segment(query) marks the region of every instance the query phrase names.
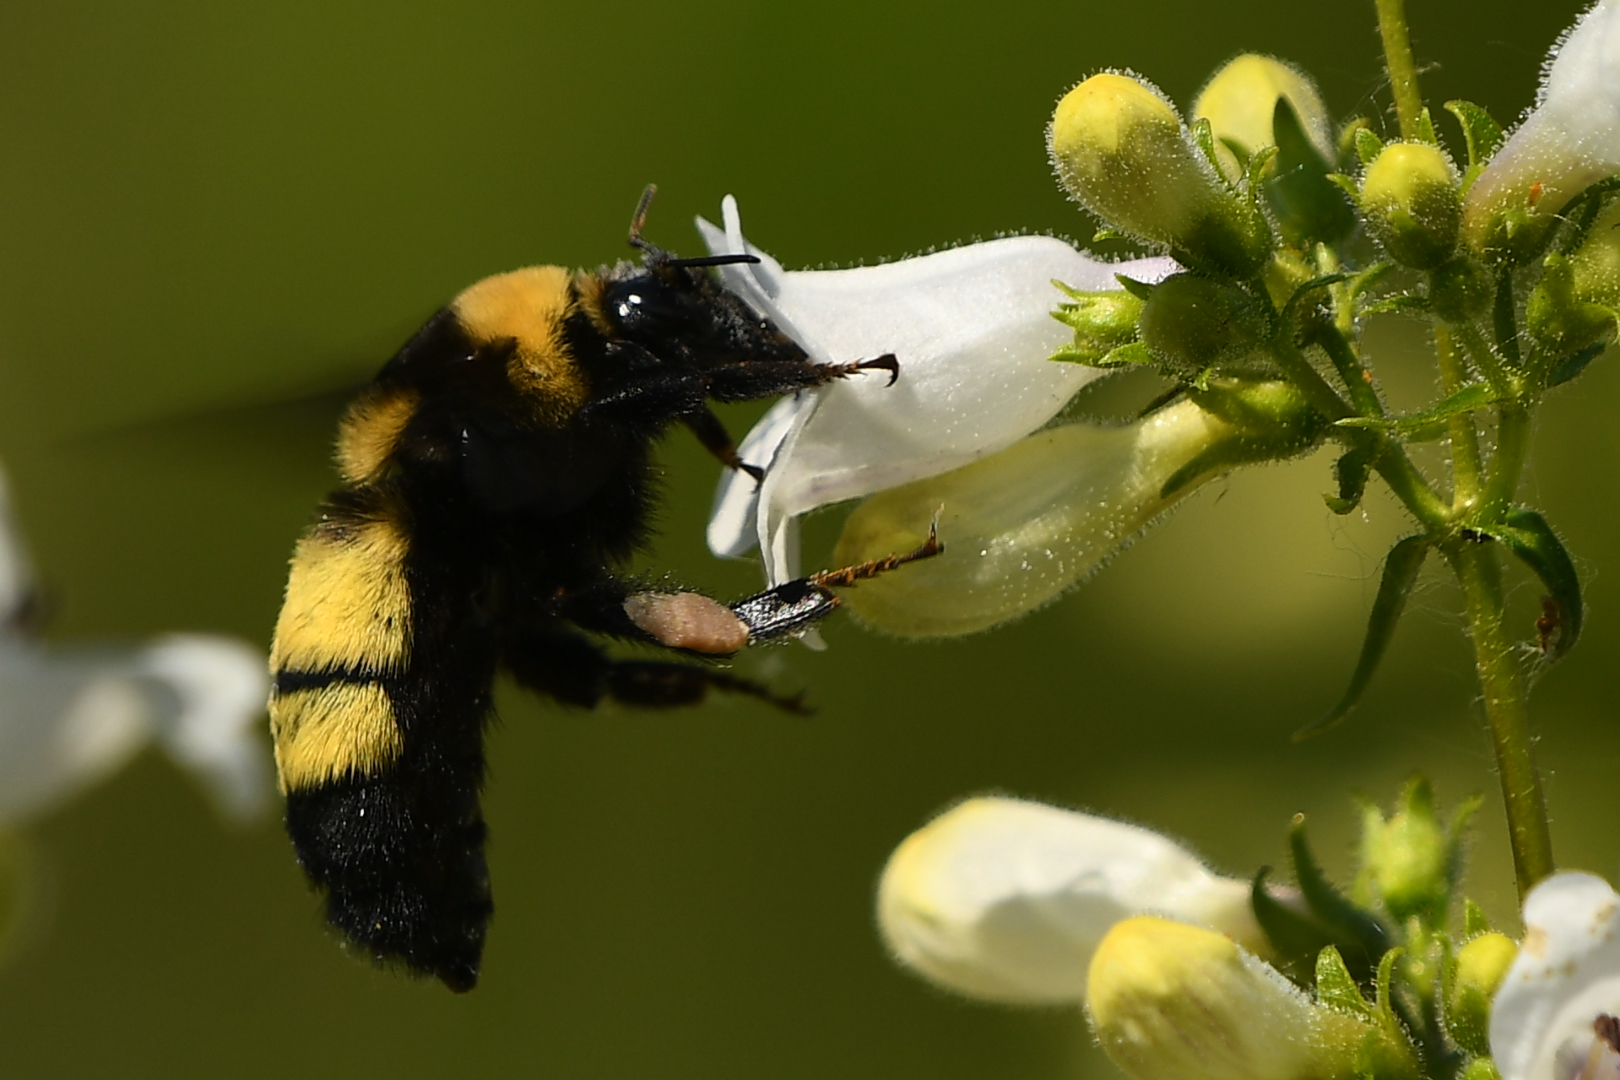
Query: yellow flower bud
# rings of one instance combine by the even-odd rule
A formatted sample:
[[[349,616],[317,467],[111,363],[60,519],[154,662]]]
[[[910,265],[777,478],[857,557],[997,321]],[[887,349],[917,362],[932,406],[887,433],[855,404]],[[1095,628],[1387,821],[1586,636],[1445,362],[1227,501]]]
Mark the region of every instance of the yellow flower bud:
[[[1163,244],[1193,264],[1245,275],[1259,268],[1271,252],[1269,225],[1253,205],[1229,188],[1194,144],[1172,106],[1152,88],[1127,76],[1107,73],[1094,76],[1070,91],[1057,106],[1049,132],[1049,147],[1055,170],[1070,195],[1111,226],[1148,241]]]
[[[1472,939],[1458,951],[1447,1014],[1449,1033],[1459,1044],[1473,1054],[1489,1054],[1489,1024],[1492,999],[1506,976],[1517,954],[1517,945],[1501,933],[1487,932]]]
[[[1334,162],[1333,136],[1327,111],[1313,82],[1298,69],[1282,61],[1257,54],[1242,54],[1225,64],[1204,87],[1193,105],[1192,116],[1210,121],[1224,173],[1235,181],[1243,171],[1226,143],[1235,143],[1248,155],[1277,144],[1273,131],[1273,117],[1278,99],[1288,100],[1311,142],[1326,163]]]
[[[1140,916],[1118,923],[1099,945],[1089,969],[1086,1006],[1098,1040],[1114,1063],[1136,1080],[1334,1080],[1356,1076],[1359,1049],[1372,1025],[1313,1001],[1275,971],[1221,934],[1156,917]]]
[[[1461,215],[1459,180],[1454,166],[1441,150],[1426,143],[1394,143],[1387,145],[1364,173],[1361,191],[1362,203],[1369,230],[1392,258],[1405,265],[1421,269],[1432,269],[1447,261],[1455,249]]]

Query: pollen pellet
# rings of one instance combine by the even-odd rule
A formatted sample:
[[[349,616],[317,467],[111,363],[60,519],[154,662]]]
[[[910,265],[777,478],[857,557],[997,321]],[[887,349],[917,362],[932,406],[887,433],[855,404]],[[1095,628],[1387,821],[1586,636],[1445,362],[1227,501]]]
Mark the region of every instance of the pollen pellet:
[[[624,610],[635,625],[665,646],[710,654],[726,654],[738,651],[748,643],[749,633],[747,625],[726,606],[706,596],[695,593],[639,593],[624,601]]]

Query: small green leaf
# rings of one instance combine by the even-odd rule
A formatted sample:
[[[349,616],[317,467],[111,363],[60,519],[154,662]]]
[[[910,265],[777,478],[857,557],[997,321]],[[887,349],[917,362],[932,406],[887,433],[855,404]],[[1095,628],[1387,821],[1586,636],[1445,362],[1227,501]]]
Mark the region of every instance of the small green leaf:
[[[1369,971],[1372,959],[1383,954],[1388,945],[1388,935],[1376,919],[1350,902],[1328,881],[1311,853],[1305,833],[1305,816],[1296,815],[1290,831],[1290,849],[1299,888],[1309,908],[1332,936],[1333,944],[1338,946],[1351,970]]]
[[[1317,997],[1323,1003],[1339,1010],[1370,1018],[1375,1015],[1375,1010],[1365,999],[1336,948],[1330,945],[1319,952],[1315,968]]]
[[[1539,577],[1550,595],[1543,600],[1544,613],[1537,623],[1543,651],[1551,661],[1560,659],[1574,647],[1582,629],[1584,612],[1579,577],[1571,557],[1544,517],[1534,510],[1516,509],[1508,512],[1502,526],[1472,526],[1474,530],[1501,542]]]
[[[1330,163],[1324,161],[1304,129],[1287,97],[1279,96],[1274,107],[1273,130],[1278,149],[1275,169],[1263,189],[1286,241],[1301,247],[1312,241],[1332,243],[1346,236],[1356,225],[1355,215],[1344,194],[1335,189],[1328,177]]]
[[[1154,290],[1158,287],[1157,284],[1139,281],[1116,273],[1115,278],[1125,292],[1145,302],[1149,300]]]
[[[1092,244],[1117,240],[1129,240],[1133,238],[1117,229],[1104,226],[1095,232],[1092,239]]]
[[[1559,359],[1553,363],[1549,371],[1546,384],[1548,388],[1558,386],[1579,376],[1591,362],[1603,354],[1608,347],[1606,343],[1599,342]]]
[[[1368,128],[1362,127],[1355,130],[1354,141],[1356,154],[1363,166],[1370,165],[1384,149],[1384,142]]]
[[[1152,363],[1153,359],[1146,346],[1137,341],[1111,349],[1099,359],[1094,352],[1072,343],[1060,347],[1048,357],[1053,362],[1076,363],[1100,369],[1113,369],[1141,363]]]
[[[1439,140],[1433,124],[1432,117],[1428,108],[1424,107],[1420,112],[1417,124],[1416,139],[1432,146],[1439,147]]]
[[[1393,1009],[1391,994],[1391,985],[1395,963],[1405,952],[1404,948],[1394,947],[1384,953],[1379,961],[1375,985],[1376,989],[1376,1008],[1379,1015],[1388,1023],[1399,1023]]]
[[[1262,148],[1255,152],[1245,165],[1245,178],[1249,191],[1257,195],[1260,190],[1268,168],[1279,153],[1276,146]]]
[[[1464,938],[1469,939],[1490,931],[1490,924],[1483,910],[1471,899],[1464,899]]]
[[[1466,145],[1468,158],[1464,190],[1476,174],[1494,154],[1503,141],[1503,131],[1485,109],[1471,102],[1461,99],[1446,102],[1444,106],[1457,120],[1462,130]]]
[[[1461,388],[1428,409],[1401,417],[1390,418],[1372,417],[1348,417],[1335,422],[1337,426],[1389,430],[1404,434],[1426,428],[1455,416],[1469,413],[1494,405],[1498,399],[1494,389],[1484,383],[1474,383]]]
[[[1191,133],[1195,143],[1218,175],[1224,179],[1211,123],[1207,118],[1201,117],[1194,120],[1190,126]]]
[[[1369,477],[1373,454],[1369,447],[1355,447],[1343,454],[1335,463],[1334,470],[1339,490],[1337,496],[1325,495],[1324,499],[1331,512],[1341,516],[1351,513],[1361,502]]]
[[[1427,297],[1419,294],[1396,294],[1372,302],[1363,306],[1358,313],[1362,316],[1387,313],[1427,313],[1430,307],[1430,303]]]
[[[1339,701],[1327,715],[1296,733],[1296,740],[1318,733],[1341,721],[1355,706],[1369,684],[1390,641],[1429,549],[1430,541],[1424,536],[1410,536],[1398,542],[1387,556],[1378,592],[1375,598],[1361,652],[1349,684]]]
[[[1313,920],[1274,899],[1265,888],[1265,881],[1270,872],[1270,867],[1262,867],[1251,884],[1251,905],[1257,920],[1279,959],[1279,966],[1297,983],[1307,986],[1312,970],[1312,963],[1324,948],[1331,947],[1332,939],[1327,930]]]

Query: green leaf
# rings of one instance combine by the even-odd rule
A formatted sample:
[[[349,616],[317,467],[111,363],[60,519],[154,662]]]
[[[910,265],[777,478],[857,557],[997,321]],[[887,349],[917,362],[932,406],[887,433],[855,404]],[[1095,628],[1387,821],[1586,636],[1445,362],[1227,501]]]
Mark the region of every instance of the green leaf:
[[[1439,147],[1439,140],[1433,124],[1433,120],[1428,108],[1424,107],[1419,114],[1415,139],[1433,146]]]
[[[1126,292],[1140,300],[1147,302],[1158,285],[1152,283],[1139,281],[1117,273],[1114,278]]]
[[[1384,142],[1368,128],[1363,127],[1356,129],[1354,136],[1354,143],[1357,156],[1363,166],[1370,165],[1384,149]]]
[[[1328,946],[1319,953],[1315,968],[1317,997],[1323,1003],[1339,1010],[1370,1018],[1375,1015],[1375,1010],[1365,999],[1345,964],[1339,951],[1333,946]]]
[[[1405,952],[1404,948],[1394,947],[1384,953],[1379,961],[1375,985],[1376,989],[1376,1008],[1379,1015],[1388,1023],[1399,1023],[1392,1006],[1391,985],[1395,963]]]
[[[1305,816],[1296,815],[1290,831],[1290,849],[1298,885],[1309,908],[1332,937],[1332,943],[1339,947],[1351,971],[1369,972],[1373,958],[1383,955],[1388,945],[1388,934],[1374,917],[1354,905],[1329,882],[1311,853],[1305,833]]]
[[[1543,600],[1543,615],[1537,622],[1543,652],[1551,660],[1559,660],[1575,646],[1581,632],[1584,614],[1579,577],[1571,557],[1544,517],[1536,511],[1521,508],[1510,511],[1501,526],[1471,526],[1475,531],[1499,541],[1538,576],[1550,595]]]
[[[1325,495],[1324,500],[1332,512],[1341,516],[1351,513],[1361,502],[1369,477],[1373,453],[1370,447],[1355,447],[1346,452],[1335,462],[1334,470],[1339,490],[1337,496]]]
[[[1207,118],[1200,117],[1193,121],[1190,127],[1193,140],[1218,175],[1224,179],[1211,123]]]
[[[1099,358],[1095,352],[1071,343],[1060,347],[1051,354],[1049,358],[1053,362],[1076,363],[1100,369],[1111,369],[1145,363],[1152,363],[1153,359],[1146,346],[1140,342],[1133,342],[1112,349]]]
[[[1245,166],[1245,178],[1250,192],[1258,194],[1261,189],[1261,185],[1265,177],[1267,168],[1278,155],[1278,149],[1274,146],[1262,148],[1252,155]]]
[[[1490,931],[1490,924],[1483,910],[1471,899],[1464,899],[1464,938],[1469,939]]]
[[[1348,417],[1335,422],[1337,426],[1388,430],[1403,434],[1429,427],[1454,416],[1470,413],[1494,405],[1498,399],[1493,388],[1484,383],[1474,383],[1461,388],[1428,409],[1401,417],[1390,418],[1378,417]]]
[[[1485,109],[1469,101],[1459,99],[1444,103],[1444,108],[1456,118],[1462,130],[1466,145],[1468,161],[1464,185],[1464,191],[1477,173],[1494,154],[1504,140],[1501,127],[1493,120]]]
[[[1133,238],[1117,229],[1104,226],[1095,232],[1092,239],[1092,244],[1101,243],[1106,241],[1123,240],[1132,240]]]
[[[1263,189],[1286,242],[1301,247],[1312,241],[1332,243],[1348,235],[1357,222],[1351,204],[1328,177],[1330,163],[1324,161],[1305,131],[1287,97],[1279,96],[1274,107],[1273,130],[1278,149],[1275,170]]]
[[[1342,720],[1355,706],[1369,684],[1391,639],[1430,546],[1429,539],[1421,535],[1407,537],[1396,544],[1387,556],[1378,592],[1375,598],[1361,652],[1348,686],[1339,701],[1327,715],[1297,732],[1293,738],[1298,740],[1323,731]]]

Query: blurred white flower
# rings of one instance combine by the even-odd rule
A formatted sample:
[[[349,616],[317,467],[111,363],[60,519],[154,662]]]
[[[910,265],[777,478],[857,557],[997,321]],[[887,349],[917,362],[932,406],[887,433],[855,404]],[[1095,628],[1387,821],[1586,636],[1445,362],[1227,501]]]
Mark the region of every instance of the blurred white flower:
[[[1518,953],[1495,997],[1490,1024],[1491,1053],[1504,1080],[1612,1080],[1620,1075],[1620,982],[1620,896],[1605,880],[1587,873],[1564,872],[1542,881],[1526,898],[1523,912],[1525,934]]]
[[[1251,950],[1262,951],[1265,941],[1249,905],[1249,883],[1215,875],[1194,855],[1159,833],[1121,822],[1017,799],[986,797],[967,800],[909,837],[892,854],[879,885],[878,920],[886,942],[900,960],[942,986],[977,998],[1016,1003],[1059,1003],[1085,1000],[1089,965],[1099,943],[1117,922],[1147,912],[1224,933]]]
[[[1620,0],[1602,0],[1585,13],[1550,53],[1535,108],[1492,159],[1467,192],[1464,214],[1464,230],[1478,248],[1526,247],[1574,196],[1595,182],[1620,173]]]
[[[269,685],[263,654],[243,643],[215,636],[172,634],[142,646],[61,648],[44,645],[18,626],[34,591],[24,546],[14,524],[5,479],[0,476],[0,824],[13,824],[53,808],[117,769],[150,740],[157,739],[175,760],[197,773],[224,813],[235,819],[250,819],[266,810],[271,790],[267,748],[259,732]]]
[[[1050,316],[1063,297],[1052,281],[1087,290],[1117,289],[1116,273],[1152,283],[1176,269],[1164,257],[1114,264],[1098,262],[1054,237],[1024,236],[988,241],[888,264],[850,270],[787,272],[744,239],[735,200],[728,195],[723,204],[723,230],[701,220],[697,222],[712,253],[754,253],[761,262],[721,267],[727,285],[796,340],[817,363],[843,363],[893,353],[900,363],[899,379],[890,387],[882,377],[849,378],[780,401],[739,445],[740,458],[767,471],[762,486],[735,470],[722,477],[708,531],[709,546],[719,555],[739,555],[759,544],[770,585],[798,576],[797,517],[811,510],[949,471],[1005,448],[1050,420],[1080,388],[1103,373],[1095,368],[1047,360],[1073,333]]]

